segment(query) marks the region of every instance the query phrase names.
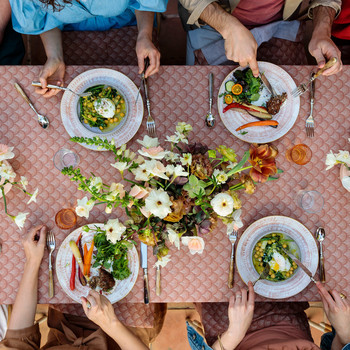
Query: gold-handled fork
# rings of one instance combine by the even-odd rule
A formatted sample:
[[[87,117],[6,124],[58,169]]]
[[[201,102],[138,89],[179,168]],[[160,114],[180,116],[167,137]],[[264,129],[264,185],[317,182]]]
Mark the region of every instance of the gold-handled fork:
[[[56,244],[55,241],[55,237],[54,235],[50,230],[47,234],[46,243],[47,243],[47,247],[49,250],[49,298],[52,298],[54,295],[53,272],[52,271],[52,253],[55,249]]]
[[[262,279],[266,279],[266,278],[269,274],[270,269],[270,265],[267,263],[265,266],[264,270],[262,272],[259,276],[258,279],[253,282],[253,288],[257,282]]]
[[[233,288],[234,280],[234,263],[235,243],[237,239],[237,230],[234,230],[233,228],[233,230],[228,236],[232,246],[231,249],[230,266],[229,271],[228,282],[228,286],[231,290]]]
[[[326,70],[330,68],[336,64],[337,62],[337,58],[333,57],[326,63],[324,67],[320,69],[311,77],[307,83],[303,83],[299,85],[296,89],[292,91],[292,96],[295,98],[301,95],[306,92],[309,88],[310,84],[317,78]]]

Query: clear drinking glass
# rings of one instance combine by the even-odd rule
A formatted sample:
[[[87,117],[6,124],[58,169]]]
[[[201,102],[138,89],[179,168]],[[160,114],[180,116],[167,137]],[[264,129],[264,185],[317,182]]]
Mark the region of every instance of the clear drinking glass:
[[[73,168],[77,166],[79,163],[80,159],[78,155],[73,151],[66,149],[59,149],[54,156],[53,161],[56,168],[57,168],[60,172],[63,168],[72,166]]]
[[[298,192],[297,197],[297,204],[304,210],[309,213],[316,213],[320,212],[323,208],[324,204],[324,200],[322,196],[318,191],[314,190],[303,190]]]

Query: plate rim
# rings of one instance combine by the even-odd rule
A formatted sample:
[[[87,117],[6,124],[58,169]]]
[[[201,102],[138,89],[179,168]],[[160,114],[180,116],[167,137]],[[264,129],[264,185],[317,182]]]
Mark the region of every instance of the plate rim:
[[[63,247],[64,243],[66,243],[70,240],[69,238],[76,234],[78,230],[80,230],[85,226],[100,226],[100,227],[104,225],[103,223],[88,223],[90,224],[83,225],[75,229],[68,234],[61,243],[56,255],[55,264],[55,273],[60,286],[62,290],[65,294],[67,296],[75,302],[82,304],[80,300],[71,298],[71,296],[67,294],[61,282],[61,280],[58,274],[58,270],[57,266],[59,262],[59,255],[62,254]],[[126,294],[121,298],[114,300],[115,299],[110,300],[109,295],[105,295],[111,302],[113,304],[125,298],[131,291],[134,287],[137,280],[140,268],[140,262],[138,253],[136,248],[134,244],[133,247],[130,251],[132,251],[136,259],[135,264],[136,267],[134,276],[136,276],[130,282],[130,288]],[[91,290],[91,288],[87,287],[89,290]]]
[[[245,67],[238,66],[227,74],[223,80],[219,88],[217,96],[217,105],[219,116],[225,127],[230,133],[232,135],[245,142],[250,143],[268,143],[273,142],[281,138],[287,134],[293,127],[298,118],[300,111],[300,96],[293,98],[293,104],[297,104],[298,106],[295,113],[295,119],[293,123],[287,131],[283,135],[275,137],[272,137],[263,141],[259,140],[254,140],[250,141],[245,139],[244,135],[237,133],[232,132],[228,127],[225,122],[225,118],[223,117],[223,113],[221,110],[221,97],[218,96],[222,93],[222,89],[225,83],[229,76],[233,74],[236,70],[241,69],[245,69]],[[258,61],[259,69],[264,69],[264,67],[260,68],[260,65],[265,66],[275,69],[280,70],[287,74],[291,78],[292,89],[295,89],[297,86],[294,80],[290,74],[284,69],[278,65],[274,64],[270,62],[262,61]]]
[[[298,220],[287,216],[281,215],[270,215],[261,218],[253,222],[247,227],[239,238],[235,253],[235,255],[237,258],[235,263],[237,271],[242,281],[246,284],[245,280],[242,277],[238,264],[238,255],[237,253],[243,244],[242,238],[246,231],[258,222],[261,221],[271,220],[271,218],[277,218],[277,219],[281,218],[293,221],[299,225],[303,226],[313,240],[312,241],[315,247],[318,252],[318,248],[316,239],[309,229],[301,222]],[[256,291],[255,293],[265,298],[269,299],[280,300],[290,298],[296,295],[301,292],[310,284],[311,280],[310,278],[307,285],[300,290],[292,294],[286,296],[280,297],[276,297],[269,295],[262,294]],[[316,263],[315,271],[312,271],[314,276],[317,272],[319,261],[319,256],[317,255],[315,259],[317,260],[317,265]]]

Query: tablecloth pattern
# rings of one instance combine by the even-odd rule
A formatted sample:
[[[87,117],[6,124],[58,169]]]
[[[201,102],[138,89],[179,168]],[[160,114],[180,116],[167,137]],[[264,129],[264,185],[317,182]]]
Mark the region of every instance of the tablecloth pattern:
[[[243,206],[242,218],[245,228],[256,220],[269,215],[284,215],[300,220],[313,234],[319,225],[326,229],[325,252],[327,288],[336,288],[350,295],[350,242],[347,238],[349,231],[350,194],[342,188],[339,179],[339,169],[325,170],[325,158],[329,150],[349,149],[350,125],[350,67],[344,67],[342,73],[332,77],[321,77],[316,83],[315,126],[315,137],[311,139],[306,137],[304,124],[310,108],[307,92],[301,98],[301,108],[297,122],[289,133],[275,143],[280,153],[277,158],[278,167],[284,170],[279,180],[259,185],[253,195],[241,194]],[[15,147],[15,158],[10,162],[18,175],[28,177],[31,189],[40,188],[37,203],[26,205],[27,200],[23,193],[13,190],[7,195],[10,213],[25,212],[31,213],[22,232],[3,213],[3,204],[0,204],[0,238],[3,248],[0,258],[0,303],[13,303],[17,291],[24,263],[24,254],[20,240],[31,226],[44,223],[55,233],[58,248],[69,231],[60,230],[54,223],[55,214],[62,208],[72,206],[86,194],[77,191],[76,185],[55,168],[52,161],[55,152],[62,148],[72,149],[80,155],[80,167],[85,174],[92,172],[108,183],[121,180],[116,170],[109,165],[115,160],[112,153],[90,151],[70,141],[60,119],[60,94],[48,100],[35,94],[30,82],[38,77],[41,67],[37,66],[4,67],[0,68],[0,142]],[[207,67],[163,66],[158,74],[149,78],[150,95],[152,114],[156,121],[158,134],[162,143],[164,135],[173,134],[177,121],[185,121],[194,125],[191,140],[205,142],[210,148],[223,144],[234,148],[240,156],[248,149],[249,145],[237,139],[225,128],[218,115],[216,102],[212,111],[217,117],[216,125],[212,130],[205,127],[204,120],[208,107],[208,72],[214,72],[214,88],[216,93],[224,77],[234,68],[229,66]],[[155,271],[152,267],[156,259],[149,253],[150,298],[152,302],[212,302],[227,301],[232,292],[227,286],[227,278],[231,246],[227,237],[225,227],[219,224],[216,230],[205,238],[206,245],[203,255],[190,255],[186,246],[179,251],[171,246],[171,261],[162,271],[162,293],[159,297],[155,295]],[[39,280],[39,303],[72,303],[61,289],[55,275],[55,298],[48,299],[48,254],[46,251],[41,268]],[[320,214],[308,214],[298,207],[295,201],[296,193],[302,189],[315,189],[322,193],[325,200],[324,208]],[[306,143],[314,154],[309,164],[300,166],[288,162],[285,157],[286,150],[296,143]],[[51,124],[45,131],[39,126],[33,113],[13,87],[13,82],[19,82],[40,112],[48,117]],[[79,225],[96,222],[104,222],[109,218],[127,219],[120,208],[108,216],[100,205],[92,210],[89,220],[79,218]],[[299,84],[307,78],[313,68],[309,66],[282,66]],[[142,270],[132,291],[121,303],[143,302]],[[316,287],[311,283],[305,290],[288,300],[319,300]],[[139,86],[140,80],[135,66],[114,66],[110,67],[124,73]],[[68,84],[74,77],[93,67],[67,66],[65,80]],[[136,140],[142,138],[146,131],[145,119],[139,131],[129,144],[133,150],[137,149]],[[244,286],[236,270],[234,291]],[[257,297],[261,301],[266,299]]]

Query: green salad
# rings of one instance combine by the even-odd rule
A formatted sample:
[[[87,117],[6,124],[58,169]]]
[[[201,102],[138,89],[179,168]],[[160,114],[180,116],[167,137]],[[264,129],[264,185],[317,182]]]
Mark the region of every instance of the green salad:
[[[288,255],[281,249],[284,248],[298,258],[299,258],[299,249],[295,241],[285,234],[274,232],[263,237],[257,242],[254,248],[252,256],[253,264],[259,276],[262,272],[267,263],[270,267],[269,276],[265,279],[276,282],[283,281],[293,276],[298,267]]]
[[[100,85],[89,87],[85,92],[91,92],[91,96],[80,97],[79,101],[80,107],[79,117],[81,122],[87,124],[92,127],[97,127],[102,131],[110,131],[122,121],[126,114],[126,105],[125,100],[118,90],[110,86]]]

